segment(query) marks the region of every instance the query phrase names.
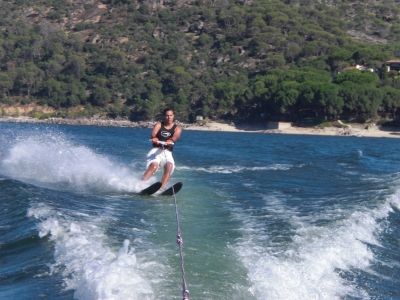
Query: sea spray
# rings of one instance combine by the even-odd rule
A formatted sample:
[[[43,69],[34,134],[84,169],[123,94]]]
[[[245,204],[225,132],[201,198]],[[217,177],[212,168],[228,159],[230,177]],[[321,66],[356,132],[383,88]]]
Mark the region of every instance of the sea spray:
[[[140,174],[136,171],[112,161],[106,156],[96,153],[91,149],[85,146],[76,145],[67,139],[64,135],[56,136],[54,134],[44,133],[28,136],[20,137],[10,144],[5,154],[1,158],[0,165],[2,170],[2,174],[14,179],[44,187],[63,190],[71,190],[75,192],[86,193],[137,192],[152,183],[154,179],[145,183],[140,180]]]
[[[226,174],[237,173],[241,173],[247,171],[254,171],[281,170],[285,171],[294,168],[300,168],[304,166],[302,165],[280,164],[274,164],[267,166],[250,167],[240,166],[218,166],[202,167],[192,168],[185,166],[177,166],[176,170],[181,170],[200,171],[208,173]]]
[[[75,289],[74,298],[79,299],[126,300],[124,299],[154,299],[154,293],[149,280],[145,279],[145,268],[154,267],[155,263],[138,264],[134,248],[129,248],[130,240],[125,240],[119,251],[112,250],[106,243],[108,238],[100,227],[94,222],[77,221],[45,204],[40,203],[32,206],[28,211],[27,216],[39,219],[38,228],[40,238],[47,236],[54,242],[55,251],[54,255],[55,263],[50,266],[50,275],[59,272],[63,276],[65,289]],[[157,264],[158,274],[163,274],[162,266]]]
[[[370,266],[375,260],[374,254],[368,245],[382,246],[377,236],[385,225],[384,221],[393,210],[392,206],[398,207],[400,191],[391,196],[387,200],[374,209],[365,209],[348,212],[339,210],[335,213],[342,216],[342,220],[329,222],[322,226],[313,225],[308,217],[299,216],[296,210],[286,206],[283,194],[264,197],[268,205],[264,208],[267,214],[254,216],[237,208],[233,210],[233,216],[243,223],[242,231],[243,235],[234,248],[240,258],[249,271],[248,275],[252,285],[251,292],[259,299],[341,299],[347,295],[364,299],[369,299],[367,292],[359,288],[350,279],[354,270],[368,271]],[[292,238],[283,242],[272,242],[277,233],[262,230],[263,224],[268,221],[273,223],[272,217],[277,214],[288,223],[293,232]],[[319,215],[314,215],[313,219],[317,220]]]

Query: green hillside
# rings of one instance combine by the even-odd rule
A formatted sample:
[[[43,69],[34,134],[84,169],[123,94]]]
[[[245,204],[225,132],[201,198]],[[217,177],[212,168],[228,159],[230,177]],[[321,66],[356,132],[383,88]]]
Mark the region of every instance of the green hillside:
[[[3,108],[0,114],[5,114],[4,107],[36,103],[53,107],[58,115],[82,116],[100,113],[113,117],[150,120],[156,117],[166,106],[173,106],[180,121],[194,121],[197,115],[214,119],[240,119],[248,121],[277,120],[298,121],[306,117],[367,119],[378,115],[396,118],[396,110],[400,105],[400,82],[398,71],[386,72],[385,61],[400,57],[400,1],[288,0],[284,1],[270,0],[199,0],[195,1],[175,0],[108,0],[103,2],[83,0],[18,0],[0,2],[0,104]],[[375,72],[365,71],[340,72],[343,68],[357,64],[372,68]]]

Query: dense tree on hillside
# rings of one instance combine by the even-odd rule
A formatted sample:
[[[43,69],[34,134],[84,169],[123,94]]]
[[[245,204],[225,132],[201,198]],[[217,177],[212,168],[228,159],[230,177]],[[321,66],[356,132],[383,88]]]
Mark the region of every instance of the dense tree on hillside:
[[[155,119],[166,105],[174,107],[181,121],[194,121],[196,115],[213,118],[231,118],[251,120],[288,119],[295,121],[307,116],[317,116],[323,118],[336,118],[342,115],[368,118],[386,112],[397,118],[396,111],[400,104],[398,93],[400,81],[398,72],[386,73],[382,66],[384,62],[400,56],[400,8],[388,0],[378,4],[371,0],[363,2],[341,1],[256,0],[250,2],[233,0],[212,1],[151,3],[146,1],[120,0],[103,0],[101,6],[97,3],[56,0],[41,2],[34,0],[27,2],[0,2],[0,101],[8,104],[33,102],[50,105],[57,109],[82,107],[90,116],[95,109],[113,116]],[[341,72],[344,67],[362,63],[376,72],[363,72],[359,71]],[[374,42],[360,42],[350,38],[348,30],[358,31],[361,39],[367,37]]]

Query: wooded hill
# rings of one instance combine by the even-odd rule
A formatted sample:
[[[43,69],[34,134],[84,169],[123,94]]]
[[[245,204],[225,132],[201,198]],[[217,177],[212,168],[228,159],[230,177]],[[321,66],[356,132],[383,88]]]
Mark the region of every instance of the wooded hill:
[[[89,0],[17,0],[0,2],[0,106],[37,104],[53,106],[59,115],[82,116],[102,112],[109,116],[152,120],[166,107],[173,107],[180,122],[194,121],[197,115],[217,119],[237,119],[254,121],[283,119],[297,121],[310,116],[332,119],[337,117],[366,119],[380,115],[395,118],[396,109],[400,106],[400,81],[398,72],[386,72],[384,62],[400,57],[400,0],[373,1],[369,0],[241,0],[158,0],[105,0],[101,2]],[[345,67],[357,64],[373,68],[376,72],[364,71],[339,72]]]

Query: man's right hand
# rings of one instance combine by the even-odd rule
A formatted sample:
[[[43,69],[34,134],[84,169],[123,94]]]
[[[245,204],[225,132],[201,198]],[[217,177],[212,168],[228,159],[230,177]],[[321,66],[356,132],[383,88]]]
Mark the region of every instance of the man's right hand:
[[[157,146],[159,141],[160,140],[156,137],[155,137],[151,139],[154,146]]]

